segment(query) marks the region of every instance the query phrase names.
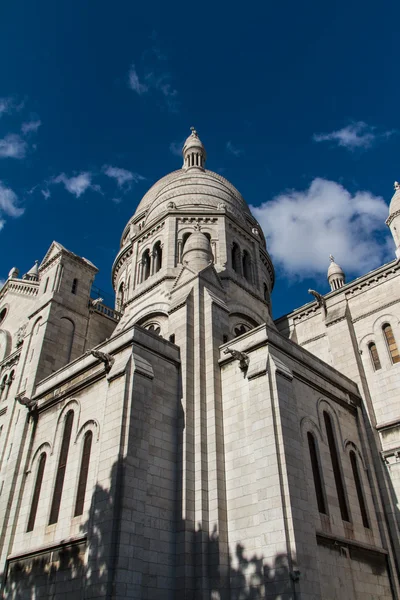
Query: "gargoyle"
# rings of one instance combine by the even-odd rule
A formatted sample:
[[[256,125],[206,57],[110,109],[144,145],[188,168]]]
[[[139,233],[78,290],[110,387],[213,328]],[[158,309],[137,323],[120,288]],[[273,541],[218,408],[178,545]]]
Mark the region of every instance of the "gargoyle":
[[[105,367],[105,371],[108,373],[111,369],[115,361],[115,360],[110,354],[95,350],[91,350],[87,353],[92,355],[99,360],[104,363]]]
[[[246,353],[232,349],[228,347],[224,350],[224,354],[229,354],[235,359],[239,361],[239,365],[240,369],[244,371],[248,368],[250,359],[248,355]]]
[[[27,407],[30,413],[36,410],[38,404],[37,400],[34,400],[24,396],[16,396],[15,400],[19,402],[22,405]]]
[[[327,310],[325,298],[315,290],[310,289],[309,288],[308,293],[314,296],[317,302],[318,306],[322,308],[325,316],[325,318],[327,314]]]

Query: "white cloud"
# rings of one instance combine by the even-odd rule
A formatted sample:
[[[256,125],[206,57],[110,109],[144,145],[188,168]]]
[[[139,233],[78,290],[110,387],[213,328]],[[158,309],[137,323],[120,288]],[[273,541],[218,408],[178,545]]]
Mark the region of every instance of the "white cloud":
[[[134,91],[140,95],[148,91],[148,85],[144,84],[139,81],[139,77],[136,71],[135,66],[136,65],[132,64],[129,71],[129,87]]]
[[[144,177],[137,173],[132,172],[128,170],[121,168],[115,167],[108,165],[103,165],[103,171],[107,176],[116,180],[118,187],[122,188],[125,184],[129,189],[132,183],[137,183],[145,179]]]
[[[4,216],[8,216],[16,218],[21,216],[24,212],[24,209],[19,206],[18,197],[12,189],[7,187],[0,180],[0,230],[4,227],[5,221]]]
[[[395,131],[389,131],[382,133],[378,133],[375,128],[362,121],[352,123],[341,129],[330,133],[314,134],[313,138],[315,142],[331,141],[335,142],[340,146],[350,150],[354,150],[360,148],[369,148],[376,140],[390,137]]]
[[[226,149],[228,152],[236,157],[238,157],[243,154],[243,151],[237,147],[234,146],[231,141],[228,141],[226,144]]]
[[[89,189],[99,192],[101,192],[101,188],[97,185],[92,185],[92,174],[89,172],[82,172],[77,175],[70,177],[68,177],[63,173],[52,179],[51,183],[63,183],[66,190],[74,195],[78,198]]]
[[[383,199],[367,191],[360,191],[353,195],[342,186],[335,182],[316,177],[306,191],[290,190],[267,202],[258,207],[252,207],[252,212],[259,221],[266,235],[269,249],[276,265],[281,267],[289,277],[297,278],[312,277],[326,274],[329,263],[329,255],[332,253],[337,261],[347,273],[361,274],[394,257],[394,252],[390,248],[390,239],[386,232],[385,220],[388,215],[388,207]]]
[[[2,139],[0,139],[0,158],[10,158],[21,159],[25,157],[27,149],[27,144],[19,135],[15,134],[8,134]]]
[[[43,189],[42,188],[41,193],[44,197],[46,200],[50,198],[51,196],[51,194],[49,190],[47,189]]]
[[[22,133],[25,134],[32,132],[36,132],[42,124],[40,120],[33,120],[35,121],[30,121],[22,123],[21,128]]]

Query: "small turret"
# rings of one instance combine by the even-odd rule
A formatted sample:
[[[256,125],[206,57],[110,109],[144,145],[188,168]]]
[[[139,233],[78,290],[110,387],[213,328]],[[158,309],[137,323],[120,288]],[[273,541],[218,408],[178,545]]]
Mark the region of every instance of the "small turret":
[[[8,275],[8,278],[18,278],[19,273],[19,269],[16,267],[12,267]]]
[[[34,265],[33,266],[23,277],[24,280],[37,281],[39,280],[39,262],[40,261],[36,260]]]
[[[340,266],[334,261],[334,257],[330,254],[330,263],[327,274],[327,278],[330,285],[332,291],[339,289],[345,285],[345,276],[344,272]]]
[[[199,226],[195,227],[195,231],[189,237],[184,247],[182,258],[183,264],[187,264],[188,267],[194,271],[198,272],[205,268],[213,262],[213,257],[209,240],[201,231]]]
[[[399,182],[395,181],[394,184],[394,188],[395,192],[391,200],[389,208],[389,215],[386,221],[386,223],[389,227],[395,243],[396,248],[395,252],[397,258],[400,258],[400,186]]]
[[[198,134],[194,127],[190,127],[192,132],[185,142],[182,152],[184,161],[182,168],[186,170],[190,168],[195,168],[204,170],[205,163],[206,159],[206,152],[204,147],[201,141],[198,136]]]

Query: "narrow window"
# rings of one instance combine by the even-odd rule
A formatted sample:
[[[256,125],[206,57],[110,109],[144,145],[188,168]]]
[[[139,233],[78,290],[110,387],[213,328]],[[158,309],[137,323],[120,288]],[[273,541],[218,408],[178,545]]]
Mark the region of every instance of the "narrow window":
[[[264,299],[268,304],[269,298],[269,296],[268,287],[266,283],[264,283],[263,286],[263,291]]]
[[[74,278],[73,281],[71,291],[72,294],[76,294],[77,292],[78,279],[76,278]]]
[[[344,485],[340,468],[339,458],[335,441],[333,427],[330,415],[324,411],[324,419],[328,442],[331,459],[334,475],[335,482],[338,498],[341,516],[344,521],[349,521],[349,515],[346,501]]]
[[[49,281],[49,277],[47,277],[45,283],[44,292],[42,293],[46,293],[48,286]]]
[[[240,261],[240,251],[238,245],[235,243],[233,243],[231,253],[231,259],[232,267],[235,272],[240,273],[240,269],[239,265]]]
[[[143,267],[142,265],[143,271],[143,275],[142,280],[144,281],[148,279],[150,275],[150,267],[151,263],[149,250],[146,250],[143,255],[142,261]]]
[[[162,265],[162,252],[161,243],[157,242],[154,247],[153,251],[154,261],[154,273],[158,272],[161,269]]]
[[[375,371],[381,369],[381,365],[377,349],[375,343],[371,342],[368,346],[369,351],[373,367]]]
[[[2,400],[4,395],[5,395],[6,391],[7,383],[7,376],[4,376],[0,387],[0,400]]]
[[[169,341],[174,344],[175,344],[175,334],[171,334],[169,337]]]
[[[65,419],[65,424],[59,459],[55,484],[50,514],[49,525],[57,522],[58,518],[62,494],[66,468],[67,461],[70,441],[74,416],[73,411],[69,411]]]
[[[121,283],[118,290],[117,303],[117,309],[118,311],[122,311],[124,303],[124,295],[125,293],[124,282],[121,282]]]
[[[246,280],[250,283],[252,282],[251,265],[251,261],[249,253],[245,250],[243,253],[242,263],[243,269],[243,274]]]
[[[46,453],[42,453],[39,462],[32,501],[28,522],[27,528],[27,532],[31,532],[34,528],[37,510],[40,497],[41,488],[42,484],[46,461]]]
[[[88,475],[92,440],[93,435],[91,431],[88,431],[85,435],[84,440],[82,457],[80,471],[79,476],[77,493],[74,516],[82,515],[83,511],[85,496]]]
[[[400,355],[398,349],[392,330],[391,326],[389,324],[385,324],[382,328],[387,344],[389,351],[391,357],[392,363],[396,363],[400,362]]]
[[[317,501],[318,509],[320,513],[327,514],[324,495],[323,490],[323,486],[319,463],[318,458],[315,437],[311,432],[308,432],[307,435],[310,456],[313,475],[315,489]]]
[[[354,479],[356,488],[357,495],[361,513],[363,524],[366,529],[370,527],[368,518],[364,496],[362,488],[360,476],[356,456],[354,451],[350,451],[350,460]]]

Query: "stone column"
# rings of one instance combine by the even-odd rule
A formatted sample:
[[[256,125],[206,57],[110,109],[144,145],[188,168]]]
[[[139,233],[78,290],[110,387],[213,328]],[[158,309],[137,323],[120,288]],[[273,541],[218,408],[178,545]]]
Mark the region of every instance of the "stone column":
[[[182,262],[182,240],[178,240],[177,245],[177,255],[178,253],[177,260],[178,264],[181,264]]]

